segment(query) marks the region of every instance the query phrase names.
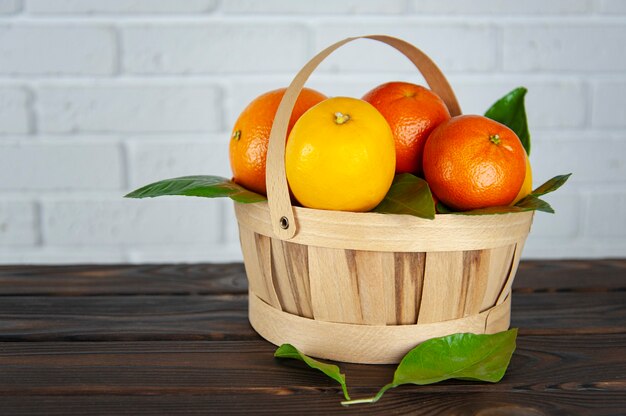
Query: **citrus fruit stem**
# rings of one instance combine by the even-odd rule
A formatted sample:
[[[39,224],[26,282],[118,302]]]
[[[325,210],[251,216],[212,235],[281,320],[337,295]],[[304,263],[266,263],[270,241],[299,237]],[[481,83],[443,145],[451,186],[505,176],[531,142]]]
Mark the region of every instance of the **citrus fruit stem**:
[[[232,138],[234,140],[239,140],[241,136],[241,130],[237,130],[233,133]]]
[[[491,142],[497,145],[499,145],[501,141],[500,136],[497,134],[493,135],[492,134],[489,138]]]
[[[350,115],[348,114],[344,114],[340,112],[337,112],[333,115],[335,116],[335,120],[334,120],[336,124],[341,125],[345,123],[350,120]]]

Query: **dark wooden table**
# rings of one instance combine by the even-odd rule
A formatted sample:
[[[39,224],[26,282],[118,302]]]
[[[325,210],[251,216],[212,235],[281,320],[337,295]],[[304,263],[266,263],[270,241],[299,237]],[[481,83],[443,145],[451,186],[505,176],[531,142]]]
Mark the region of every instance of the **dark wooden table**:
[[[450,381],[428,386],[404,386],[391,390],[376,404],[342,408],[340,386],[296,361],[273,359],[274,346],[260,338],[247,322],[247,286],[242,264],[214,265],[108,266],[40,267],[0,266],[0,415],[128,415],[289,414],[383,414],[576,415],[626,415],[626,260],[594,261],[534,261],[522,263],[514,286],[512,326],[519,328],[518,346],[504,379],[496,384]],[[369,396],[392,378],[393,366],[342,365],[353,398]]]

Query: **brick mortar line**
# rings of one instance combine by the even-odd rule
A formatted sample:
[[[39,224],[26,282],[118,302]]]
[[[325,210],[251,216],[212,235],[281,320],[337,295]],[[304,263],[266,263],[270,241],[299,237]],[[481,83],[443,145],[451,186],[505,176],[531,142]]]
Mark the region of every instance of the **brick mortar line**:
[[[54,146],[83,145],[109,145],[118,143],[144,145],[167,145],[172,143],[201,144],[218,145],[226,142],[230,136],[230,130],[223,130],[218,132],[181,133],[173,132],[169,134],[161,133],[145,133],[141,132],[125,134],[116,132],[95,134],[87,133],[63,135],[54,134],[28,135],[17,136],[13,133],[9,134],[0,134],[0,147],[9,147],[29,145]]]
[[[182,141],[186,143],[210,143],[217,144],[222,143],[222,138],[230,136],[230,126],[225,126],[223,130],[209,132],[205,131],[192,132],[186,131],[158,132],[126,132],[120,131],[98,132],[56,133],[41,132],[34,134],[0,133],[0,147],[5,145],[30,144],[58,144],[62,145],[73,144],[109,144],[117,141],[126,143],[130,142],[140,144],[157,144],[178,143]],[[592,126],[582,129],[577,127],[547,126],[533,127],[532,134],[556,134],[553,140],[566,141],[585,140],[594,135],[603,135],[602,139],[607,139],[606,134],[611,135],[608,139],[614,141],[620,141],[626,138],[626,126]]]
[[[229,126],[222,126],[220,130],[203,130],[191,131],[185,130],[164,132],[134,131],[129,132],[113,130],[107,131],[85,131],[64,133],[48,132],[39,132],[34,134],[0,133],[0,147],[8,145],[12,146],[20,144],[47,144],[51,145],[86,144],[109,144],[116,140],[123,142],[133,142],[139,144],[164,144],[183,141],[187,143],[221,143],[221,139],[230,135]],[[614,141],[620,141],[626,139],[626,130],[624,126],[617,125],[615,126],[588,126],[581,128],[574,126],[542,126],[533,128],[533,134],[551,134],[557,136],[552,139],[567,142],[588,139],[592,136],[604,135],[601,138],[591,140],[595,141],[607,139],[606,135],[610,135],[609,140]]]
[[[141,24],[179,24],[229,22],[276,23],[288,23],[299,24],[303,23],[324,24],[344,23],[348,19],[350,24],[395,23],[431,23],[436,24],[447,23],[468,25],[501,24],[522,24],[526,25],[564,23],[590,23],[594,24],[607,22],[626,23],[626,14],[604,13],[574,13],[566,15],[555,13],[549,15],[533,14],[524,14],[512,15],[508,13],[459,14],[433,13],[429,14],[417,12],[386,14],[353,14],[349,13],[337,14],[321,14],[313,12],[309,13],[259,13],[253,14],[235,13],[219,14],[215,13],[191,14],[151,14],[147,13],[127,14],[54,14],[39,15],[26,13],[22,14],[3,15],[3,20],[27,24],[36,23],[45,24],[68,23],[84,25],[107,23],[122,25]],[[497,17],[497,23],[493,22]]]
[[[186,84],[191,84],[195,83],[213,85],[234,81],[257,83],[270,83],[286,79],[290,81],[295,75],[297,70],[287,71],[275,71],[240,73],[200,73],[194,74],[178,73],[140,74],[128,73],[100,76],[74,74],[58,75],[14,75],[0,74],[0,88],[15,88],[27,85],[39,87],[58,86],[98,86],[106,84],[126,85],[132,83],[138,83],[133,85],[159,84],[179,86],[181,81]],[[582,83],[588,80],[596,82],[626,82],[626,72],[615,70],[596,70],[592,71],[572,70],[534,70],[525,72],[513,71],[483,71],[449,70],[445,72],[450,81],[461,82],[502,81],[511,81],[523,77],[533,82],[573,82]],[[407,63],[407,67],[396,70],[362,71],[347,69],[337,73],[327,70],[321,69],[313,74],[312,81],[317,82],[348,81],[359,82],[371,80],[371,76],[409,76],[416,73]]]

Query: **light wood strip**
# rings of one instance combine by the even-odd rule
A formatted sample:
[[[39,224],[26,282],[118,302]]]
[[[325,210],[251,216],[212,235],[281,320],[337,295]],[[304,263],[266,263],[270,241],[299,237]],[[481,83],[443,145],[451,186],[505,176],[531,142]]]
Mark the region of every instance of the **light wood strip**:
[[[289,269],[288,260],[283,249],[282,241],[277,239],[271,239],[271,273],[272,279],[282,310],[294,314],[300,314],[298,309],[297,300],[297,294],[291,284],[291,280],[289,274]]]
[[[271,251],[271,240],[269,237],[255,233],[254,237],[257,253],[257,257],[259,268],[263,278],[262,281],[265,286],[265,291],[268,297],[268,303],[277,308],[282,310],[275,287],[275,282],[273,281]]]
[[[417,323],[419,324],[436,322],[459,318],[464,314],[460,304],[463,288],[463,252],[458,250],[453,252],[435,252],[426,254],[424,281],[421,303]]]
[[[296,303],[298,315],[310,318],[313,318],[313,310],[311,304],[311,294],[309,278],[308,261],[308,246],[282,241],[283,252],[286,260],[290,284]]]
[[[258,296],[264,301],[271,304],[271,300],[265,282],[265,277],[260,265],[256,243],[255,233],[244,226],[240,226],[239,231],[240,241],[244,260],[244,264],[250,290]]]
[[[405,325],[362,325],[328,322],[304,318],[283,312],[271,307],[251,293],[250,298],[250,322],[254,329],[263,337],[276,345],[291,343],[306,354],[315,357],[339,361],[373,364],[386,364],[397,363],[407,352],[418,344],[428,339],[461,332],[484,333],[488,314],[495,313],[494,317],[507,316],[510,310],[510,298],[494,308],[479,314],[454,320],[427,324]],[[490,328],[501,328],[502,318],[494,319],[494,324]]]
[[[309,272],[311,292],[311,302],[315,319],[324,321],[337,322],[362,323],[362,314],[360,304],[356,264],[353,251],[310,246],[308,252]]]
[[[380,295],[385,298],[384,307],[385,324],[390,325],[395,325],[397,322],[396,310],[397,296],[395,277],[395,264],[393,265],[394,271],[392,278],[383,279],[383,291]],[[395,255],[398,253],[394,253],[394,264],[395,262]]]
[[[425,260],[426,256],[425,253],[395,253],[394,281],[395,295],[396,300],[395,309],[395,324],[416,324],[420,307],[424,278]]]
[[[517,244],[515,250],[513,261],[511,266],[510,271],[506,278],[501,291],[498,296],[496,303],[500,303],[504,301],[510,294],[515,275],[517,271],[525,242],[525,238]]]
[[[295,243],[313,246],[371,251],[413,252],[454,251],[476,250],[499,247],[512,244],[526,237],[529,231],[532,220],[532,212],[515,213],[498,215],[470,216],[444,214],[436,216],[435,220],[429,220],[407,215],[345,212],[309,209],[300,207],[293,207],[298,225],[298,232],[290,241]],[[267,202],[250,204],[234,203],[238,222],[260,234],[274,237]]]
[[[387,322],[387,310],[395,308],[395,298],[391,298],[387,296],[386,288],[388,284],[387,282],[394,282],[394,254],[386,252],[373,252],[355,251],[355,257],[362,316],[362,321],[364,324],[385,325]]]
[[[510,315],[511,296],[508,296],[499,304],[488,310],[488,313],[485,325],[485,329],[484,333],[488,334],[492,334],[503,331],[508,330],[510,326],[511,313]]]
[[[463,255],[464,290],[465,294],[463,298],[464,303],[463,312],[463,316],[467,316],[479,313],[481,309],[482,304],[489,280],[490,276],[490,250],[478,250],[474,251],[466,251]]]
[[[495,305],[498,297],[501,291],[505,281],[511,269],[516,244],[513,244],[496,248],[491,250],[489,262],[490,276],[481,306],[481,312]]]

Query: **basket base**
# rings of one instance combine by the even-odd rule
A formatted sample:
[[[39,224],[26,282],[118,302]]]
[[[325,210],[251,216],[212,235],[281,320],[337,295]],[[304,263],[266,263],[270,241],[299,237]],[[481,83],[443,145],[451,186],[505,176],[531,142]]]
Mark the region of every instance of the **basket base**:
[[[252,292],[249,292],[249,319],[252,326],[259,335],[277,346],[288,342],[305,354],[315,357],[345,362],[369,364],[397,364],[407,352],[418,344],[428,339],[452,334],[469,332],[477,334],[494,333],[507,330],[510,324],[510,295],[501,303],[481,313],[458,319],[426,324],[384,326],[380,325],[360,325],[320,321],[302,317],[278,310],[264,302]]]

